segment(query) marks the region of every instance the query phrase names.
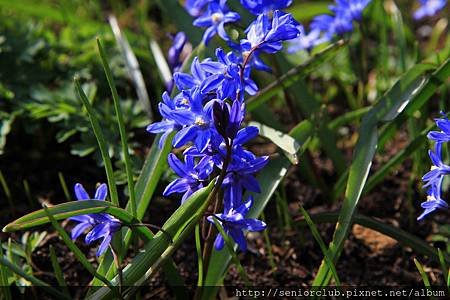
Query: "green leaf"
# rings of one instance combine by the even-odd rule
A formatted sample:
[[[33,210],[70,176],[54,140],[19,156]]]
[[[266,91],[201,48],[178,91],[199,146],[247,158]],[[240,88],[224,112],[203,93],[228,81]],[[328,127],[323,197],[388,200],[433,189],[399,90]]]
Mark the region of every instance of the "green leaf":
[[[320,65],[326,61],[330,60],[337,54],[344,44],[344,41],[338,41],[312,57],[304,63],[291,69],[278,79],[274,82],[263,89],[255,96],[247,100],[247,107],[248,111],[251,111],[257,107],[261,105],[270,99],[274,96],[280,91],[287,88],[292,85],[298,80],[316,69]]]
[[[47,208],[55,220],[60,220],[79,215],[98,213],[107,213],[117,218],[125,224],[139,223],[136,219],[125,210],[117,207],[113,204],[109,202],[97,200],[84,200],[82,201],[76,201],[60,204]],[[42,209],[23,216],[8,224],[3,229],[4,232],[9,232],[27,229],[51,222],[44,209]]]
[[[153,113],[150,104],[150,100],[142,73],[140,69],[138,61],[126,37],[122,32],[120,28],[117,20],[115,16],[110,15],[108,19],[115,38],[122,54],[124,58],[127,69],[130,76],[134,84],[138,98],[140,104],[145,111],[149,115],[150,121],[154,119]],[[107,61],[106,61],[103,49],[101,49],[101,53],[103,64],[106,70]],[[98,38],[97,41],[98,45],[100,45],[100,41]],[[112,80],[111,72],[110,70],[106,71],[109,72]],[[110,84],[111,89],[114,87]],[[113,94],[114,97],[114,91]]]
[[[5,298],[5,300],[12,300],[11,291],[9,287],[8,276],[8,271],[6,267],[2,264],[0,264],[0,289],[1,293]],[[3,246],[0,242],[0,258],[4,258],[3,251]]]
[[[134,185],[133,173],[132,168],[127,137],[123,115],[120,104],[120,101],[115,83],[105,54],[103,48],[102,44],[99,38],[97,38],[97,44],[103,66],[107,79],[112,95],[113,100],[118,124],[125,166],[127,176],[127,180],[129,192],[129,196],[130,210],[132,215],[136,217],[137,213],[135,192]]]
[[[422,280],[424,284],[427,289],[431,289],[430,281],[429,280],[428,276],[424,270],[423,266],[420,263],[416,258],[414,258],[414,262],[421,276]]]
[[[325,260],[332,273],[337,287],[341,286],[339,278],[332,259],[328,250],[324,243],[318,230],[314,222],[309,215],[305,209],[301,206],[300,205],[300,210],[304,217],[306,222],[309,227],[312,234],[314,238],[319,245],[323,254],[324,254]]]
[[[58,283],[62,288],[63,292],[66,296],[70,298],[70,294],[65,281],[64,278],[60,265],[58,262],[55,251],[53,245],[50,245],[50,256],[51,262],[54,272],[56,278]]]
[[[100,149],[105,168],[111,200],[116,206],[119,206],[119,202],[116,184],[114,177],[114,173],[105,138],[101,128],[96,114],[94,110],[82,88],[77,78],[75,78],[75,85],[80,99],[83,103],[88,113],[89,118],[96,138]]]
[[[277,188],[286,175],[289,167],[291,165],[289,160],[285,157],[279,157],[270,161],[268,164],[260,173],[257,177],[257,179],[262,189],[260,194],[254,195],[254,203],[247,215],[248,218],[258,218],[260,214],[261,214]],[[229,264],[231,257],[226,251],[217,251],[214,249],[211,256],[205,279],[205,286],[218,286],[225,274]],[[314,131],[314,126],[310,121],[306,120],[296,126],[289,134],[302,146],[298,155],[300,156],[305,149],[310,137]],[[213,299],[217,289],[209,288],[203,290],[202,299]],[[247,195],[243,197],[249,197]]]
[[[265,125],[257,122],[252,121],[247,126],[253,126],[259,128],[259,135],[260,135],[268,139],[284,151],[285,154],[291,162],[293,164],[298,164],[298,160],[297,153],[301,147],[296,140],[289,135]]]

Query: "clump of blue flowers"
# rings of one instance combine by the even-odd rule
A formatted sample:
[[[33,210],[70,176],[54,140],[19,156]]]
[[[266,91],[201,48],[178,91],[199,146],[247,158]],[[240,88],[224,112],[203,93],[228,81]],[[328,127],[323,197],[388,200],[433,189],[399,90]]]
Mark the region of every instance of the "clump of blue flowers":
[[[324,14],[314,17],[311,23],[309,32],[307,33],[303,26],[299,28],[304,34],[292,41],[288,51],[292,53],[302,50],[310,51],[316,46],[331,41],[336,36],[343,36],[348,33],[353,31],[353,22],[362,22],[362,15],[364,10],[371,0],[336,0],[335,4],[328,6],[332,14]]]
[[[419,221],[429,214],[439,209],[448,209],[449,207],[448,203],[441,198],[442,194],[442,186],[445,175],[450,175],[450,166],[443,162],[442,153],[442,148],[446,143],[450,141],[450,120],[445,116],[435,121],[440,131],[432,131],[428,134],[428,138],[435,143],[434,151],[430,150],[429,153],[430,158],[433,164],[430,171],[424,175],[422,179],[425,182],[424,187],[428,188],[427,193],[427,201],[423,202],[421,205],[424,211],[418,218]]]
[[[113,234],[119,230],[122,225],[120,221],[109,214],[103,213],[97,213],[95,214],[90,214],[71,217],[68,219],[79,223],[71,230],[71,236],[74,241],[76,239],[81,235],[87,231],[89,231],[85,237],[85,243],[90,244],[101,239],[101,243],[95,255],[100,256],[107,250],[112,239]],[[107,185],[103,184],[99,185],[92,199],[80,183],[76,183],[74,189],[77,201],[92,200],[99,200],[104,201],[107,196]]]
[[[282,50],[283,42],[300,37],[300,26],[291,15],[280,10],[290,5],[292,1],[241,0],[242,6],[257,18],[249,24],[243,37],[237,41],[232,41],[227,31],[227,27],[240,21],[240,15],[230,10],[226,0],[187,0],[185,4],[186,9],[195,19],[193,24],[205,29],[202,41],[206,44],[216,35],[225,41],[230,47],[230,51],[220,48],[216,49],[214,58],[201,59],[195,56],[190,67],[190,73],[176,72],[174,76],[174,82],[178,92],[171,97],[168,93],[164,93],[163,100],[159,105],[162,121],[151,124],[146,128],[149,133],[162,133],[160,140],[160,148],[173,131],[172,147],[177,148],[184,148],[182,160],[174,154],[169,154],[168,161],[170,167],[178,177],[164,189],[164,195],[178,194],[182,195],[181,202],[189,201],[189,197],[196,191],[207,185],[215,174],[220,174],[216,182],[222,191],[217,207],[224,208],[220,211],[213,211],[208,219],[211,223],[215,217],[223,227],[225,233],[235,241],[243,251],[247,248],[243,231],[261,231],[267,226],[264,222],[246,217],[253,203],[252,196],[244,202],[243,197],[244,192],[260,192],[261,188],[255,176],[268,162],[268,157],[258,157],[246,148],[245,144],[258,135],[258,128],[244,125],[246,113],[245,97],[258,93],[258,87],[251,77],[252,70],[271,71],[260,57],[262,53],[272,54]],[[214,246],[219,250],[223,248],[224,238],[218,234]]]

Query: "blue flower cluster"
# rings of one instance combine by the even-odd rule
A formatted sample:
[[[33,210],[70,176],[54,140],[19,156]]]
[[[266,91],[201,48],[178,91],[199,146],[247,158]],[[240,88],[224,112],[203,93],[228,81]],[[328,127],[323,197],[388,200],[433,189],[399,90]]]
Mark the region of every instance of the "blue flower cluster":
[[[436,119],[436,123],[440,130],[441,131],[432,131],[428,134],[428,138],[435,143],[435,151],[429,151],[430,158],[433,164],[430,171],[424,175],[422,179],[425,183],[424,187],[428,188],[427,195],[427,201],[423,202],[421,205],[424,211],[418,218],[419,221],[432,212],[438,209],[448,209],[449,207],[448,203],[441,198],[443,181],[445,176],[450,174],[450,166],[443,162],[442,153],[442,146],[450,141],[450,121],[445,115],[442,119]]]
[[[347,33],[353,31],[353,21],[360,22],[362,19],[362,14],[364,9],[372,0],[336,0],[334,5],[330,5],[329,8],[332,11],[333,15],[327,14],[317,15],[312,21],[310,25],[310,30],[307,34],[303,27],[298,28],[305,33],[298,38],[292,41],[288,51],[292,53],[302,50],[310,51],[314,47],[320,44],[331,41],[334,36],[342,36]]]
[[[122,226],[121,221],[108,214],[104,213],[98,213],[94,214],[81,215],[72,217],[68,219],[79,223],[71,230],[71,236],[73,240],[77,239],[82,234],[86,231],[89,230],[85,237],[85,241],[88,245],[97,240],[102,239],[102,241],[97,251],[96,255],[99,256],[103,254],[107,249],[112,239],[113,234],[119,230]],[[92,199],[80,183],[76,183],[74,188],[76,197],[78,201],[91,200],[99,200],[104,201],[107,196],[107,184],[101,184],[97,189],[93,198]]]
[[[419,0],[420,7],[414,12],[413,17],[416,20],[420,20],[426,17],[430,17],[435,15],[441,11],[445,6],[447,4],[447,0]]]
[[[190,195],[206,185],[219,170],[222,175],[223,213],[213,212],[226,231],[239,246],[241,250],[246,250],[246,245],[243,230],[258,231],[267,227],[264,223],[255,219],[247,219],[246,216],[253,202],[252,197],[244,202],[243,197],[244,191],[261,192],[260,186],[254,175],[268,163],[268,157],[258,157],[245,148],[245,144],[258,135],[258,128],[250,126],[243,126],[246,111],[245,106],[245,94],[253,95],[258,92],[258,87],[250,76],[253,69],[267,71],[271,70],[259,56],[263,53],[274,54],[282,49],[282,42],[296,38],[300,35],[299,25],[290,14],[278,10],[289,6],[292,1],[241,0],[241,5],[257,16],[245,31],[245,37],[238,41],[232,41],[225,29],[225,25],[241,20],[239,14],[230,11],[225,0],[186,0],[185,5],[188,12],[195,17],[194,25],[206,28],[203,38],[205,45],[216,34],[230,45],[230,52],[218,47],[215,52],[215,58],[200,59],[195,56],[190,67],[190,73],[175,72],[174,81],[179,93],[171,97],[167,92],[163,94],[159,109],[163,119],[146,127],[148,132],[162,134],[159,143],[161,148],[170,133],[175,133],[172,142],[174,148],[184,148],[183,161],[174,154],[170,154],[168,158],[169,165],[179,178],[170,183],[164,191],[164,195],[182,194],[182,203],[189,200]],[[223,237],[218,235],[215,243],[216,249],[222,249],[224,243]],[[214,222],[211,215],[209,221]]]

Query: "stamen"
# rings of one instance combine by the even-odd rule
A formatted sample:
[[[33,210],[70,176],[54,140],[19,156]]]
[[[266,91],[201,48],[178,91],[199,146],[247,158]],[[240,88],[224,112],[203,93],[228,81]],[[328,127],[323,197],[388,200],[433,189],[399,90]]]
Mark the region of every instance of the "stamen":
[[[213,22],[214,23],[216,24],[222,21],[223,19],[223,15],[220,13],[215,13],[211,15],[211,18]]]

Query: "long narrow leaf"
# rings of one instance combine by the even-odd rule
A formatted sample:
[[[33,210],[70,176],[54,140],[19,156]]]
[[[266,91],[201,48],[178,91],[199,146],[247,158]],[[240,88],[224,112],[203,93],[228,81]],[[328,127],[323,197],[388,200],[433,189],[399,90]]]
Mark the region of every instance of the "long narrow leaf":
[[[115,38],[119,46],[124,57],[127,68],[131,78],[135,86],[136,91],[140,104],[151,120],[155,119],[150,105],[150,100],[145,83],[141,70],[140,70],[138,61],[126,37],[122,32],[115,16],[111,15],[108,19]]]
[[[63,290],[63,293],[69,297],[70,297],[70,294],[65,281],[64,278],[60,265],[57,260],[56,253],[54,248],[51,244],[50,247],[50,257],[55,276],[58,282],[58,283]]]
[[[333,275],[333,277],[336,283],[336,286],[340,287],[340,281],[332,259],[326,246],[322,239],[318,230],[314,222],[309,215],[305,209],[301,206],[300,205],[300,210],[304,217],[306,222],[310,229],[311,233],[312,233],[314,238],[319,245],[327,263]]]
[[[95,135],[99,146],[106,172],[111,199],[112,203],[113,203],[117,206],[119,206],[118,194],[111,161],[109,154],[107,150],[106,141],[103,134],[102,130],[95,112],[82,88],[77,78],[75,78],[75,84],[79,97],[86,109]]]
[[[8,281],[7,269],[2,263],[0,266],[0,290],[4,296],[6,300],[10,300],[12,299],[11,292]],[[4,258],[4,257],[2,246],[0,242],[0,244],[0,258]]]
[[[112,95],[113,100],[118,123],[118,126],[121,139],[122,149],[124,160],[127,177],[127,179],[130,201],[129,199],[131,214],[136,217],[137,213],[135,192],[134,185],[133,174],[127,138],[124,119],[123,118],[123,113],[121,109],[120,102],[117,90],[104,50],[101,42],[99,38],[97,38],[97,44],[103,66],[107,79]]]

